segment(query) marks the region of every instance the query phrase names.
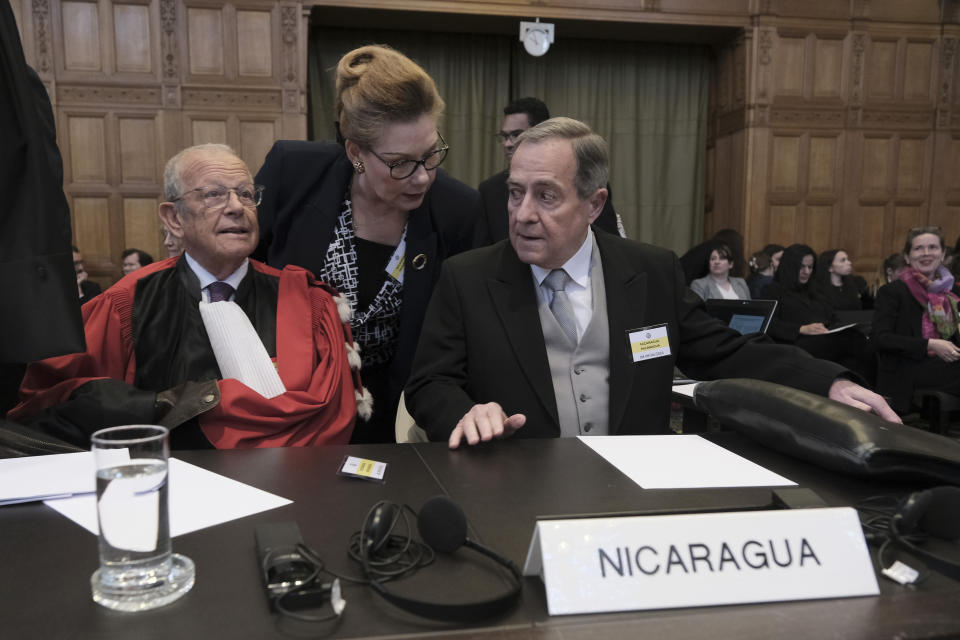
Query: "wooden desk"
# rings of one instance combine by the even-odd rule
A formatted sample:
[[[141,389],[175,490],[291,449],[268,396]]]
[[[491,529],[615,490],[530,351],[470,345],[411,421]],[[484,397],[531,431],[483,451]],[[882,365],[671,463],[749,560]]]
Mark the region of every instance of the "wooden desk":
[[[253,541],[254,526],[263,522],[295,520],[307,541],[334,571],[356,575],[357,570],[346,556],[347,542],[372,504],[385,498],[418,506],[430,496],[446,492],[463,507],[470,521],[470,535],[522,565],[536,516],[594,512],[692,510],[766,504],[771,497],[767,489],[643,490],[576,440],[502,441],[471,451],[449,451],[444,444],[387,445],[219,452],[179,452],[177,457],[296,501],[290,505],[173,539],[174,549],[191,557],[197,564],[197,583],[192,592],[171,606],[140,614],[122,614],[99,607],[90,598],[89,576],[97,567],[97,538],[41,504],[0,507],[0,551],[4,555],[0,581],[0,620],[5,638],[278,638],[318,636],[349,637],[400,635],[464,638],[464,626],[434,623],[401,613],[362,587],[346,586],[347,610],[338,625],[310,625],[280,620],[269,611],[258,572]],[[504,638],[587,639],[638,637],[691,638],[818,638],[950,637],[960,635],[960,584],[935,574],[914,591],[882,579],[880,597],[582,616],[548,617],[541,580],[525,578],[522,603],[507,616],[471,628],[468,635]],[[710,438],[818,492],[831,505],[849,504],[867,495],[907,491],[917,487],[844,478],[753,445],[732,433],[711,434]],[[450,601],[461,592],[465,600],[488,596],[492,577],[478,576],[476,564],[443,558],[410,581],[395,585],[398,592]],[[336,470],[347,453],[389,462],[386,484],[375,484],[336,476]]]

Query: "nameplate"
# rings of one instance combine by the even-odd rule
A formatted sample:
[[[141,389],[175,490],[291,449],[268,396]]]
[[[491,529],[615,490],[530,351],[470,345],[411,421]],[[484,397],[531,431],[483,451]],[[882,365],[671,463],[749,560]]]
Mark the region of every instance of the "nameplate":
[[[722,513],[543,520],[536,523],[523,574],[543,577],[550,615],[557,615],[876,595],[879,591],[870,556],[856,511],[850,507]]]

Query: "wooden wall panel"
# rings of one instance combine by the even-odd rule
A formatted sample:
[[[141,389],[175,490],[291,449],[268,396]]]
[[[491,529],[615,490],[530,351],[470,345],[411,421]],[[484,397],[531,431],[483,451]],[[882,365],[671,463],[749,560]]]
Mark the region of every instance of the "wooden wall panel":
[[[810,140],[809,165],[808,169],[809,179],[809,193],[814,194],[827,194],[834,195],[838,189],[838,180],[842,180],[841,167],[839,160],[839,142],[836,136],[825,137],[821,136],[811,136]]]
[[[826,205],[811,205],[806,208],[805,227],[803,235],[804,241],[819,253],[831,247],[832,236],[832,226],[834,210],[832,206]]]
[[[873,40],[869,50],[867,80],[867,98],[877,100],[890,100],[895,97],[896,81],[897,42],[893,40]]]
[[[128,197],[123,199],[123,247],[140,249],[147,252],[155,259],[163,259],[166,255],[166,250],[162,244],[161,236],[158,232],[159,226],[158,210],[159,198],[146,198]]]
[[[222,10],[191,7],[187,11],[187,23],[189,48],[188,53],[188,67],[192,75],[223,75],[225,71],[225,37]]]
[[[889,253],[883,251],[883,231],[885,227],[886,208],[881,206],[860,206],[853,232],[844,242],[844,246],[848,247],[856,268],[862,273],[869,272],[869,269],[864,269],[865,265],[875,265],[883,260]]]
[[[775,90],[777,96],[801,96],[803,91],[805,61],[806,39],[797,37],[780,37],[778,45],[778,56],[776,62],[776,81]]]
[[[116,65],[117,70],[121,72],[146,73],[153,71],[152,48],[151,44],[152,38],[150,7],[146,5],[116,4],[114,8],[114,34]]]
[[[72,71],[100,71],[104,68],[101,56],[100,27],[98,4],[94,2],[71,1],[61,3],[63,60],[65,69]]]
[[[800,136],[789,136],[775,135],[772,150],[772,165],[770,191],[774,193],[778,192],[797,193],[800,188]]]
[[[912,42],[908,41],[905,48],[904,79],[903,99],[908,100],[917,100],[926,101],[931,99],[933,95],[932,79],[934,47],[933,42]]]
[[[75,243],[84,255],[85,263],[89,272],[91,268],[86,262],[94,263],[100,261],[109,261],[112,255],[111,237],[112,228],[107,197],[78,197],[72,198],[71,209],[73,215]]]
[[[106,125],[104,116],[77,116],[68,116],[67,127],[69,139],[69,166],[64,168],[66,177],[76,183],[88,182],[101,183],[106,183],[107,179],[106,140]]]
[[[226,118],[220,119],[203,119],[197,118],[191,120],[191,137],[185,146],[209,143],[229,144],[227,130],[227,123]]]
[[[817,38],[815,48],[815,59],[813,75],[812,96],[818,98],[837,98],[841,97],[844,44],[842,39],[823,39]]]
[[[261,166],[266,155],[277,138],[278,123],[272,120],[268,121],[241,120],[239,124],[239,144],[235,147],[241,157],[247,164],[254,175]]]
[[[885,199],[891,194],[889,177],[892,160],[893,146],[891,137],[868,137],[863,142],[863,157],[862,164],[863,168],[860,182],[861,188],[861,196],[867,198],[875,198]]]
[[[798,222],[797,209],[795,206],[781,205],[774,205],[769,208],[769,226],[768,231],[770,242],[780,243],[786,246],[797,241],[796,236],[796,229]]]
[[[157,183],[157,176],[163,171],[158,155],[156,118],[151,115],[140,117],[119,117],[119,147],[121,182],[125,184],[137,183],[151,185]]]
[[[272,30],[271,13],[263,11],[237,11],[237,42],[242,44],[238,48],[238,72],[240,76],[250,76],[269,77],[272,73],[272,52],[270,46],[256,46],[256,43],[270,43]]]
[[[897,196],[908,196],[923,198],[926,185],[928,184],[926,160],[928,155],[929,138],[916,139],[910,138],[900,138],[897,157],[896,190]]]

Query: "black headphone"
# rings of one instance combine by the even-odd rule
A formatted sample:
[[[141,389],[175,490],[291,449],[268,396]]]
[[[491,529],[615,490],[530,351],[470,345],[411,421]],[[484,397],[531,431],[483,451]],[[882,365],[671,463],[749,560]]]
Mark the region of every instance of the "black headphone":
[[[466,538],[467,526],[466,518],[461,508],[444,495],[430,498],[421,508],[417,518],[417,527],[423,541],[434,550],[441,553],[452,553],[462,546],[475,550],[491,559],[508,571],[511,585],[508,592],[491,599],[465,603],[442,603],[417,600],[389,592],[383,581],[371,575],[369,568],[369,556],[371,551],[382,547],[390,535],[394,524],[401,515],[402,507],[389,501],[377,504],[365,520],[360,535],[360,553],[364,570],[372,589],[388,602],[405,611],[428,618],[446,621],[465,622],[477,621],[504,613],[515,605],[521,593],[521,572],[514,563],[483,546]]]
[[[954,541],[960,539],[960,488],[943,486],[912,494],[891,521],[889,528],[892,540],[899,546],[924,561],[932,568],[956,580],[960,580],[960,563],[921,549],[908,538],[911,534],[924,533],[937,538]]]

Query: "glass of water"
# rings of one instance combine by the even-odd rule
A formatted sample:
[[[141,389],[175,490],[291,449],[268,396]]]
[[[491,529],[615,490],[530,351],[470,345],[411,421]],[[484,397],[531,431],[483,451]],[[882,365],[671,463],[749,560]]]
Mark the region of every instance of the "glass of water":
[[[189,558],[171,552],[168,504],[168,428],[150,425],[131,425],[102,429],[92,435],[92,445],[96,466],[96,490],[99,531],[99,548],[100,568],[90,577],[94,601],[108,608],[124,611],[142,611],[165,605],[184,595],[194,585],[195,567]]]

